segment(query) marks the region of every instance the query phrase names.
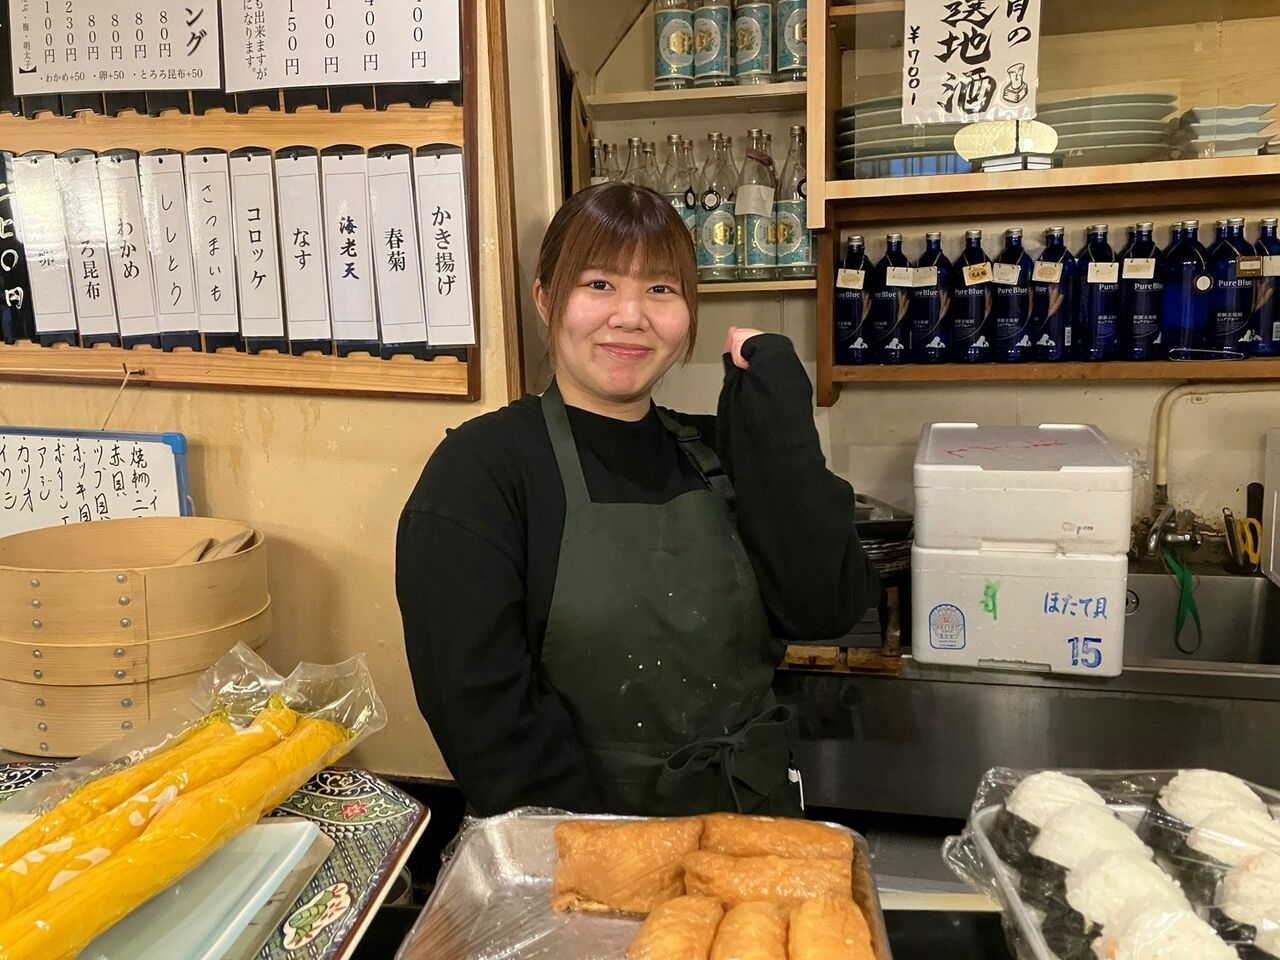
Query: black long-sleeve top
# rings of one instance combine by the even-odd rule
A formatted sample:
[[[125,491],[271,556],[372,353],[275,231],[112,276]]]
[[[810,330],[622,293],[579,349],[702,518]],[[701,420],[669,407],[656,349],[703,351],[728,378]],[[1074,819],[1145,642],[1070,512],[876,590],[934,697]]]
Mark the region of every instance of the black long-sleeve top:
[[[564,491],[538,397],[528,396],[452,430],[431,457],[401,516],[397,541],[396,582],[409,664],[419,706],[454,777],[479,815],[492,815],[528,803],[590,812],[600,810],[601,792],[591,778],[565,705],[542,675],[539,662],[554,587],[565,514]],[[678,422],[695,426],[718,454],[736,490],[738,526],[776,636],[797,640],[833,638],[845,634],[878,592],[877,579],[855,535],[853,489],[826,469],[813,419],[811,384],[788,338],[764,333],[748,340],[741,351],[750,368],[742,371],[725,358],[725,377],[716,417],[670,413]],[[663,503],[704,484],[652,408],[639,422],[622,421],[569,406],[568,416],[592,501]]]

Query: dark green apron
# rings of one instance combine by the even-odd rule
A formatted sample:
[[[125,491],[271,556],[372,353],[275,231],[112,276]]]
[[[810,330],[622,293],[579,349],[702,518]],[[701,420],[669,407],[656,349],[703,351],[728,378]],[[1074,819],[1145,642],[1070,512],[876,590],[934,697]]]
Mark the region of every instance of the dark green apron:
[[[612,814],[679,815],[723,811],[800,815],[799,792],[788,776],[789,756],[785,726],[792,712],[777,703],[770,687],[785,646],[772,637],[755,576],[731,516],[733,489],[713,451],[700,441],[697,431],[658,413],[708,486],[659,505],[591,502],[561,394],[554,381],[540,401],[565,490],[566,514],[554,592],[540,661],[546,677],[565,701]]]

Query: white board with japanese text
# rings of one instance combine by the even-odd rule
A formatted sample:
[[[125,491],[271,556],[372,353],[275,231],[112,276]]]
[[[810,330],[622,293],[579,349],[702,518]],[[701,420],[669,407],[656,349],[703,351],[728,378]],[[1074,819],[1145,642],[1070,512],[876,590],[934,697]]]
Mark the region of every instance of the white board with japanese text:
[[[903,124],[951,123],[1035,118],[1040,30],[1040,0],[906,0],[903,52]]]
[[[10,427],[0,427],[0,536],[65,524],[144,516],[179,516],[192,514],[186,458],[187,440],[182,433],[149,434]]]

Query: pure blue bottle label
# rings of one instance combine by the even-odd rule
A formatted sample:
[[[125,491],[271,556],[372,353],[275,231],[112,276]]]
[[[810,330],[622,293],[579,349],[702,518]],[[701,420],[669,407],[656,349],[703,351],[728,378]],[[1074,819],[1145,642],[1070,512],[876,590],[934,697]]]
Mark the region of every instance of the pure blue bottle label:
[[[861,289],[863,271],[851,270],[840,273],[857,274],[857,287],[838,285],[835,295],[835,357],[837,363],[851,364],[868,363],[871,358],[870,332],[868,328],[871,304],[871,297]]]
[[[756,75],[771,76],[773,71],[773,28],[771,3],[759,3],[739,4],[736,8],[736,14],[734,39],[735,44],[734,76],[747,77]]]
[[[803,199],[792,199],[775,201],[775,213],[777,237],[777,266],[814,265],[811,234],[806,225],[807,213],[807,201]]]
[[[776,261],[776,234],[775,223],[772,217],[750,214],[745,217],[746,240],[745,249],[745,267],[773,267]]]
[[[1254,287],[1254,280],[1235,276],[1235,270],[1231,269],[1225,277],[1219,279],[1215,285],[1213,305],[1215,334],[1220,347],[1228,348],[1242,340],[1249,341],[1248,320],[1252,312]]]
[[[661,11],[655,14],[655,79],[674,77],[689,78],[694,77],[694,33],[692,12],[687,10]]]
[[[699,240],[697,254],[698,266],[736,265],[736,221],[734,215],[734,204],[730,201],[721,201],[710,210],[706,210],[707,204],[706,198],[698,208],[697,219]]]
[[[694,65],[696,77],[728,78],[730,74],[730,23],[731,15],[729,5],[700,5],[695,12],[694,33],[695,48]]]
[[[806,0],[778,0],[776,9],[777,29],[776,58],[778,71],[795,70],[807,66],[807,9]]]

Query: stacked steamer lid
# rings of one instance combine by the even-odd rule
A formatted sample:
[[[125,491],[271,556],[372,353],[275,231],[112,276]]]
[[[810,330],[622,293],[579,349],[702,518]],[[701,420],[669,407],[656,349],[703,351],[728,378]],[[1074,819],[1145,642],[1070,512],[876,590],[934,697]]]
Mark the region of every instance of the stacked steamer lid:
[[[1122,667],[1127,564],[1132,518],[1132,466],[1098,428],[1089,425],[981,426],[971,423],[926,424],[917,449],[914,471],[916,514],[912,569],[912,653],[918,661],[947,665],[1000,667],[1105,676],[1119,675]]]

